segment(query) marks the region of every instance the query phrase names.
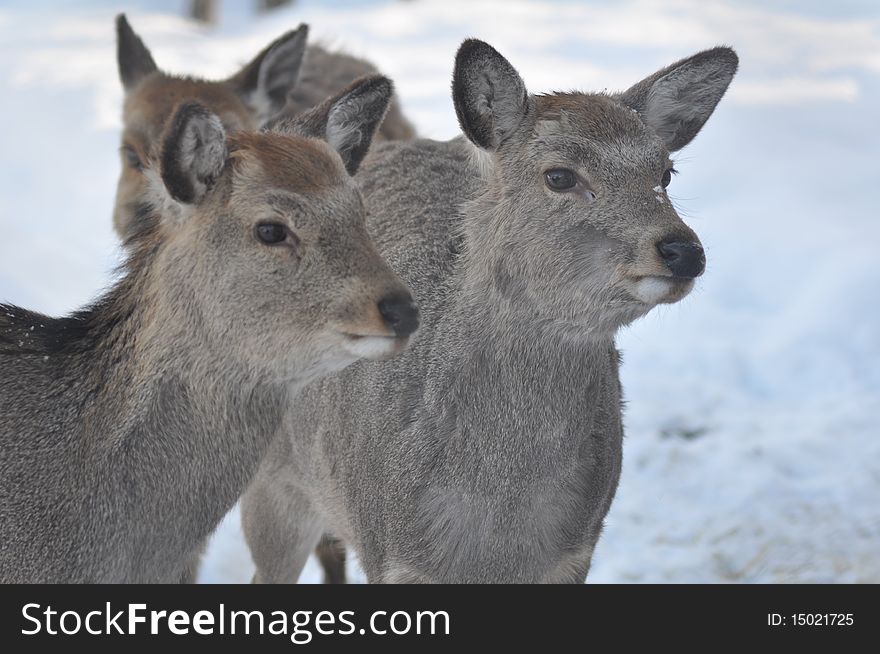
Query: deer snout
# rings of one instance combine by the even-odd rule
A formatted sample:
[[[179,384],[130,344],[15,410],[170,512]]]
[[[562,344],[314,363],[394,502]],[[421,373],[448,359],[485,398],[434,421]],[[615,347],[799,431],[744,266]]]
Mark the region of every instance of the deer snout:
[[[685,242],[674,240],[665,240],[658,243],[656,247],[664,264],[672,273],[673,277],[687,279],[693,279],[704,273],[706,261],[704,251],[700,244],[695,242]]]
[[[407,337],[416,331],[419,325],[419,310],[410,294],[397,292],[386,296],[378,302],[378,310],[385,323],[397,337]]]

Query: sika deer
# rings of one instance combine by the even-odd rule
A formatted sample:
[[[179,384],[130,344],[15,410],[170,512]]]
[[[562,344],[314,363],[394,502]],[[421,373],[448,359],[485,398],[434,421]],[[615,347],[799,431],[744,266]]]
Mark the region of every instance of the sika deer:
[[[285,410],[304,383],[363,358],[381,358],[401,351],[418,322],[409,292],[376,251],[365,230],[363,202],[352,178],[387,107],[392,91],[390,80],[376,76],[362,80],[277,132],[225,134],[219,117],[198,103],[186,102],[172,115],[161,141],[161,172],[150,171],[150,200],[129,243],[130,254],[122,279],[93,305],[68,317],[55,320],[11,305],[0,305],[0,582],[146,582],[179,580],[194,552],[241,495],[279,429]]]
[[[287,114],[299,114],[316,105],[360,76],[376,72],[375,68],[366,61],[316,46],[307,46],[308,26],[302,25],[276,39],[229,80],[213,81],[170,75],[159,70],[151,53],[129,24],[124,14],[117,16],[117,59],[120,78],[126,93],[123,114],[122,168],[118,184],[114,214],[116,233],[125,238],[137,229],[136,220],[148,189],[147,174],[156,162],[162,127],[176,105],[186,100],[198,101],[218,115],[226,131],[253,129],[284,108]],[[337,543],[324,539],[316,550],[327,581],[342,582],[345,578],[344,549]],[[389,108],[376,136],[378,140],[407,139],[415,137],[413,129],[401,112],[396,98],[392,98]],[[194,579],[199,564],[195,559],[185,579]]]
[[[532,96],[511,64],[486,43],[468,39],[457,52],[452,95],[465,139],[383,144],[358,175],[369,211],[368,227],[386,258],[413,290],[422,310],[422,328],[412,348],[391,362],[360,363],[310,386],[285,417],[289,441],[274,443],[242,502],[245,533],[257,566],[257,581],[293,581],[322,531],[330,531],[355,549],[371,582],[583,582],[618,483],[623,432],[615,332],[661,303],[677,302],[687,295],[705,266],[699,238],[680,219],[665,192],[673,171],[670,154],[686,145],[703,126],[728,87],[739,63],[731,48],[715,48],[677,62],[619,94],[558,93]]]

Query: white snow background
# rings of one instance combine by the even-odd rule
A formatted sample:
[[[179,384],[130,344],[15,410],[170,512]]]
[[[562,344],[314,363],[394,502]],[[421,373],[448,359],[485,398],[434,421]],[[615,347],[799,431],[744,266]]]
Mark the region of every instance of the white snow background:
[[[678,305],[659,309],[621,333],[627,432],[623,478],[594,558],[591,582],[880,582],[880,164],[880,5],[874,2],[708,2],[697,0],[602,2],[474,1],[358,2],[301,0],[290,8],[254,18],[250,3],[224,2],[220,23],[209,29],[182,18],[185,1],[80,3],[6,0],[0,10],[0,299],[58,316],[96,297],[109,284],[120,253],[110,225],[117,170],[122,91],[116,73],[113,16],[124,9],[161,67],[173,72],[225,77],[282,32],[308,21],[314,38],[369,58],[394,79],[406,111],[424,136],[446,139],[458,133],[448,89],[454,53],[462,38],[475,35],[495,45],[519,69],[531,91],[621,89],[680,57],[723,42],[737,48],[742,65],[728,95],[692,145],[678,155],[670,194],[707,249],[708,268],[693,294]],[[214,537],[200,576],[204,582],[249,580],[253,569],[233,511]],[[319,581],[318,567],[310,561],[303,581]]]

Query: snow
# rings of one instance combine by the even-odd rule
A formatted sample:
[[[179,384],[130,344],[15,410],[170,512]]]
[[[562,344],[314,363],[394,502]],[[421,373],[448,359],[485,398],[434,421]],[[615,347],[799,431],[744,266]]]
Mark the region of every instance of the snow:
[[[290,9],[253,19],[243,3],[226,3],[220,26],[209,30],[178,17],[181,2],[56,4],[10,0],[0,10],[0,116],[4,129],[0,158],[0,299],[56,315],[87,302],[109,283],[120,253],[111,229],[121,95],[115,69],[112,16],[124,8],[163,68],[218,77],[230,73],[276,36],[302,21],[311,23],[313,37],[372,59],[395,80],[405,108],[423,135],[446,139],[458,132],[448,90],[452,59],[459,41],[471,35],[486,39],[511,59],[532,91],[622,89],[663,65],[717,43],[733,44],[741,56],[741,69],[729,93],[694,143],[676,157],[677,175],[667,196],[700,236],[707,253],[707,272],[683,303],[658,309],[621,334],[627,429],[623,477],[590,573],[593,582],[880,582],[880,256],[880,221],[876,207],[880,134],[874,127],[880,102],[880,9],[871,3],[705,2],[686,0],[581,3],[507,2],[298,2]],[[217,530],[201,573],[201,581],[248,581],[253,571],[234,511]],[[311,560],[302,579],[318,582],[321,571]]]

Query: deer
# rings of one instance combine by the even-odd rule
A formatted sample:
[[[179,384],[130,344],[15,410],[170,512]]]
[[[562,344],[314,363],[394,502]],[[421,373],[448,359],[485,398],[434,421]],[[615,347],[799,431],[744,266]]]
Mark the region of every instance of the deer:
[[[367,61],[339,52],[332,52],[318,45],[308,45],[309,26],[302,24],[273,41],[230,78],[218,81],[169,74],[159,68],[144,41],[132,28],[125,14],[119,14],[116,19],[118,73],[124,91],[122,144],[120,148],[121,170],[116,193],[113,221],[116,232],[125,241],[134,232],[149,188],[148,174],[157,164],[161,133],[169,115],[182,100],[198,101],[218,115],[226,131],[255,130],[283,111],[288,116],[303,113],[359,77],[376,73],[375,67]],[[327,583],[345,583],[345,551],[338,542],[326,537],[315,550]],[[375,137],[377,141],[414,139],[415,131],[403,114],[396,97],[392,97],[387,112]],[[199,567],[197,558],[183,581],[193,581]]]
[[[370,583],[583,583],[618,484],[622,458],[622,395],[615,332],[658,306],[683,300],[705,269],[705,256],[699,237],[680,219],[666,191],[674,172],[672,156],[696,136],[726,91],[738,67],[738,56],[728,47],[711,48],[663,68],[621,93],[530,93],[513,65],[488,43],[469,38],[456,53],[451,94],[463,135],[446,142],[427,140],[381,144],[357,175],[368,207],[368,228],[384,257],[412,290],[420,306],[421,328],[411,347],[398,358],[382,362],[360,362],[311,384],[286,414],[287,441],[274,442],[241,502],[243,531],[256,565],[256,583],[296,582],[306,555],[322,532],[332,533],[356,551]]]
[[[377,251],[366,230],[364,202],[353,178],[390,102],[393,84],[381,75],[358,81],[277,131],[227,133],[219,116],[197,101],[183,101],[171,115],[162,136],[158,169],[149,172],[150,187],[120,278],[96,302],[66,317],[52,318],[9,304],[0,305],[0,582],[165,582],[181,580],[203,542],[242,494],[280,428],[287,407],[308,382],[364,358],[389,358],[405,348],[419,321],[410,292]]]
[[[137,216],[148,185],[147,172],[155,165],[162,129],[175,107],[183,100],[199,101],[218,115],[226,131],[256,130],[282,110],[287,114],[298,114],[316,106],[358,78],[379,72],[371,63],[340,52],[332,52],[318,45],[307,45],[309,26],[303,24],[277,38],[232,76],[223,80],[207,80],[196,77],[171,74],[160,69],[143,40],[132,28],[124,13],[116,17],[117,56],[118,72],[124,90],[122,143],[120,148],[121,168],[115,201],[113,221],[117,234],[125,241]],[[377,134],[377,141],[414,138],[414,129],[403,114],[395,96],[391,101],[385,118]]]

